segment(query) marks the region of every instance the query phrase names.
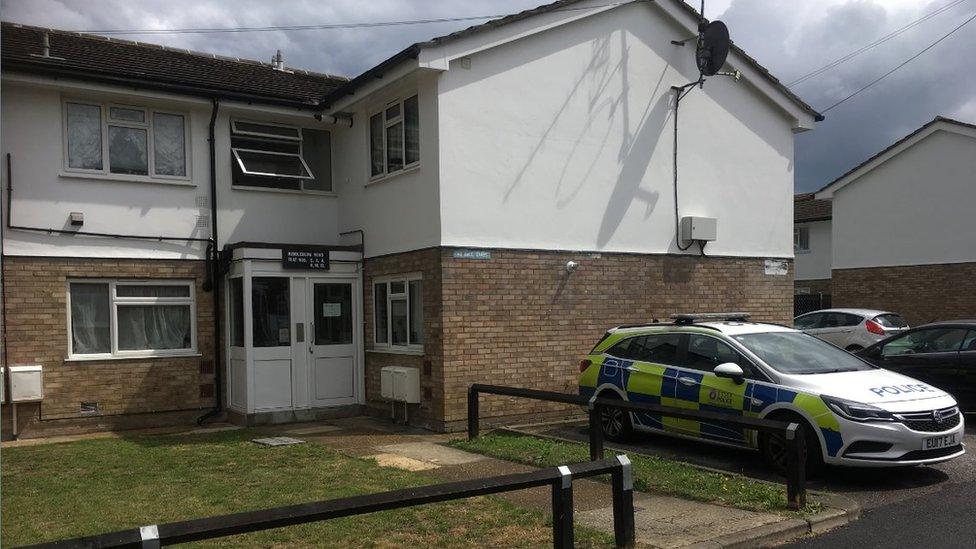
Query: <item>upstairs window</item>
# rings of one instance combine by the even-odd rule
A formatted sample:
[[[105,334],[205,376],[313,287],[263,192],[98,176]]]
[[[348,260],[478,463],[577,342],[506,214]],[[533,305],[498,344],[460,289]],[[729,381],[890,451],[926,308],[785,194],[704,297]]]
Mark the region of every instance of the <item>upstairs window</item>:
[[[419,164],[420,157],[419,128],[419,110],[418,95],[413,96],[388,104],[383,110],[371,116],[369,128],[370,156],[370,178],[377,178],[396,173]]]
[[[65,137],[65,171],[113,174],[157,178],[188,179],[188,143],[186,115],[134,106],[68,101],[64,103]]]
[[[283,125],[235,120],[231,122],[231,142],[233,185],[237,186],[300,191],[332,191],[331,170],[331,136],[329,132]]]
[[[794,253],[802,253],[809,252],[810,249],[809,244],[809,227],[794,227]]]

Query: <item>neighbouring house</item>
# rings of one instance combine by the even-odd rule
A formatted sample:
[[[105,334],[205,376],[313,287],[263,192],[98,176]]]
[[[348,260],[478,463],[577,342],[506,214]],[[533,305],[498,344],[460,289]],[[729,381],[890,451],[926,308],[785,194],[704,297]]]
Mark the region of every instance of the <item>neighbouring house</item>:
[[[976,317],[976,292],[972,292],[976,274],[976,214],[976,125],[938,116],[816,192],[816,200],[830,200],[832,210],[831,247],[831,288],[834,306],[875,308],[899,312],[911,325],[934,321]]]
[[[802,312],[799,307],[794,312],[798,314],[819,308],[830,306],[831,287],[831,204],[829,200],[817,200],[812,192],[794,196],[794,259],[795,280],[794,291],[797,306],[802,305]]]
[[[357,413],[390,414],[380,392],[381,368],[400,365],[419,373],[419,402],[408,406],[410,422],[437,430],[464,429],[466,388],[476,381],[576,392],[577,362],[608,327],[689,311],[744,310],[761,320],[788,322],[792,312],[793,274],[790,242],[795,134],[813,128],[822,117],[734,45],[725,68],[741,72],[741,80],[716,75],[681,101],[677,166],[673,163],[675,90],[699,78],[694,56],[698,14],[681,0],[616,4],[565,0],[411,46],[351,80],[284,67],[5,22],[2,28],[2,145],[6,199],[3,267],[8,365],[42,366],[43,401],[18,403],[17,432],[23,436],[190,421],[211,410],[239,423],[290,421]],[[497,399],[483,405],[483,416],[526,416],[561,411],[536,404]]]

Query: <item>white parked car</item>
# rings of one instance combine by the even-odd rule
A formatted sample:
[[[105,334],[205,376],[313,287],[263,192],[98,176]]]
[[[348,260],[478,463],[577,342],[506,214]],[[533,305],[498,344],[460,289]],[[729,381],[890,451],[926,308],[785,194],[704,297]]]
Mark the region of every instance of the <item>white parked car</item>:
[[[794,318],[794,327],[816,337],[852,352],[857,352],[883,339],[908,329],[908,325],[901,316],[894,312],[866,309],[855,309],[838,308],[820,310],[803,314]]]

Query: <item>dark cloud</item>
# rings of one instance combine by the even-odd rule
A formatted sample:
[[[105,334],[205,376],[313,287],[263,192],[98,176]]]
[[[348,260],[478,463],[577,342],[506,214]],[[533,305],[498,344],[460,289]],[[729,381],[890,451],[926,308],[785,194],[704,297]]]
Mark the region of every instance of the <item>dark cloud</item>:
[[[972,52],[976,52],[976,21],[949,39],[870,90],[831,111],[817,129],[796,137],[796,187],[798,191],[814,190],[940,113],[976,122],[976,75],[965,69]],[[327,2],[308,0],[98,0],[1,0],[0,5],[4,20],[73,30],[143,28],[262,26],[344,22],[367,22],[512,13],[538,5],[546,0],[334,0]],[[786,83],[950,2],[907,0],[708,0],[705,12],[712,18],[720,17],[729,24],[733,39]],[[361,29],[225,34],[124,36],[131,39],[245,58],[267,60],[280,48],[289,66],[348,76],[355,75],[414,42],[450,32],[478,22],[465,22]],[[795,87],[795,91],[816,108],[826,107],[889,70],[961,22],[974,8],[973,2],[965,2],[853,60]]]
[[[825,113],[827,117],[816,130],[799,135],[796,141],[796,191],[816,190],[939,114],[976,122],[976,75],[966,69],[971,52],[976,52],[976,20],[916,60],[849,101]],[[949,0],[930,2],[887,2],[867,0],[820,2],[820,9],[810,9],[810,1],[801,12],[792,0],[734,0],[722,17],[729,25],[735,40],[786,83],[865,45],[947,4]],[[971,16],[976,6],[966,1],[838,67],[794,87],[794,91],[816,108],[825,109],[901,63]]]

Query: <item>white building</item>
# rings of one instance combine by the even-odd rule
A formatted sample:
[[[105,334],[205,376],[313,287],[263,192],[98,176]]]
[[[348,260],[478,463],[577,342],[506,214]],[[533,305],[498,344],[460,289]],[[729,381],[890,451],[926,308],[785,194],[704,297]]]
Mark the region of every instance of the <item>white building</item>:
[[[794,215],[795,291],[796,295],[830,296],[831,263],[832,259],[831,244],[831,202],[827,200],[816,200],[812,192],[794,196]]]
[[[937,117],[835,180],[816,193],[816,199],[831,201],[833,214],[831,234],[833,303],[837,306],[885,309],[899,312],[912,324],[941,320],[976,317],[976,297],[966,288],[976,276],[976,248],[973,244],[976,225],[976,126],[943,117]]]
[[[677,165],[673,164],[675,89],[699,78],[693,55],[698,15],[680,0],[618,4],[565,0],[406,48],[353,80],[261,64],[52,30],[3,24],[2,147],[10,162],[8,226],[3,241],[10,363],[44,366],[44,406],[22,404],[19,431],[43,433],[75,428],[184,421],[212,408],[242,422],[277,421],[389,407],[379,399],[379,369],[387,364],[419,368],[422,394],[410,417],[434,429],[453,429],[462,424],[464,391],[470,382],[520,380],[521,385],[575,390],[575,361],[608,326],[691,309],[743,309],[777,322],[790,318],[793,286],[790,245],[794,134],[814,127],[819,115],[735,46],[725,66],[742,80],[715,75],[681,101]],[[715,219],[716,236],[697,245],[677,232],[680,217]],[[506,415],[535,409],[489,409]],[[206,252],[213,236],[219,257]]]

